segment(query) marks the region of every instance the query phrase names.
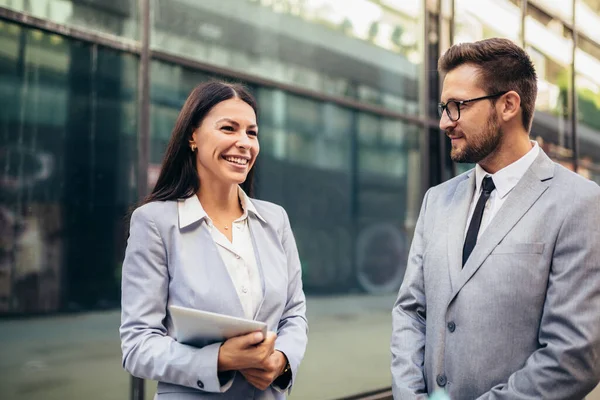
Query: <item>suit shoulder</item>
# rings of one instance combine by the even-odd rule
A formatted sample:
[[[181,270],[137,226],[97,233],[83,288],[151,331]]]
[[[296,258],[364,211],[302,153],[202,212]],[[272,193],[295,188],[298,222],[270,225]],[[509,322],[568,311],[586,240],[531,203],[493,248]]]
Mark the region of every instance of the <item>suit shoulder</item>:
[[[260,200],[252,198],[251,201],[254,205],[258,213],[267,221],[271,223],[279,224],[283,222],[284,215],[287,218],[287,214],[282,206],[268,201]]]
[[[151,221],[158,226],[159,225],[163,225],[165,221],[177,221],[177,201],[170,200],[166,201],[156,201],[150,202],[136,208],[132,214],[132,220],[134,219],[141,218],[142,220]]]
[[[577,200],[595,199],[595,200],[600,201],[600,186],[596,183],[568,169],[557,163],[555,163],[555,184],[558,191],[570,199],[570,201]]]
[[[471,169],[435,186],[432,186],[428,191],[428,197],[431,199],[452,197],[458,185],[465,180],[469,178],[470,174],[474,171]]]

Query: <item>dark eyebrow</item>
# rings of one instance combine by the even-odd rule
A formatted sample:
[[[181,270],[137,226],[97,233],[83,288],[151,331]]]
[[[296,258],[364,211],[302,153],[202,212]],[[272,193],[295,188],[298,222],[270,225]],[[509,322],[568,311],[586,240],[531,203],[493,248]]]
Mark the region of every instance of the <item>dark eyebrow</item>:
[[[237,122],[229,118],[225,117],[226,118],[222,118],[216,121],[216,123],[227,122],[238,127],[241,125]],[[257,125],[253,124],[248,126],[249,129],[257,129]]]

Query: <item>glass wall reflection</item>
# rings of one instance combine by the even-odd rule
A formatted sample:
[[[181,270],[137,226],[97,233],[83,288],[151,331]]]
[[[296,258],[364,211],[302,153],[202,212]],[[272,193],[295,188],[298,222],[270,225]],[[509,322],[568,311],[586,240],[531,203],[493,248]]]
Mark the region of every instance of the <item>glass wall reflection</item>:
[[[54,312],[118,308],[121,264],[126,236],[126,213],[137,196],[134,169],[136,157],[136,57],[9,23],[0,21],[0,135],[0,316],[45,314]],[[117,379],[126,386],[127,376],[120,368],[120,352],[115,319],[111,316],[82,314],[48,319],[1,321],[0,397],[13,399],[50,398],[68,398],[76,393],[82,397],[113,399],[123,395],[100,388],[113,385],[109,378]],[[95,384],[92,370],[106,371],[106,378]]]
[[[576,0],[576,22],[586,29],[586,37],[579,37],[575,55],[576,75],[575,85],[577,89],[577,119],[578,123],[577,128],[579,140],[579,159],[578,172],[600,184],[600,77],[597,72],[600,68],[600,19],[600,0]]]
[[[538,94],[532,130],[532,137],[537,138],[542,146],[549,156],[566,166],[570,166],[573,155],[573,137],[571,123],[571,117],[573,108],[572,99],[573,86],[571,81],[572,69],[573,40],[571,32],[565,29],[560,20],[550,17],[542,11],[529,7],[525,20],[525,33],[526,49],[535,65],[538,78]],[[564,1],[562,9],[567,16],[567,10],[572,10],[572,1]]]
[[[422,14],[420,0],[378,2],[367,0],[352,0],[347,4],[336,0],[308,1],[233,0],[225,2],[217,0],[205,0],[201,2],[156,0],[151,42],[153,49],[278,82],[297,86],[325,94],[349,98],[390,108],[398,112],[414,115],[418,112],[418,100],[419,68],[422,64]]]
[[[96,32],[123,37],[127,39],[139,39],[139,27],[138,0],[0,0],[0,6],[12,10],[25,13],[34,17],[46,20],[63,25],[83,29],[88,32]]]

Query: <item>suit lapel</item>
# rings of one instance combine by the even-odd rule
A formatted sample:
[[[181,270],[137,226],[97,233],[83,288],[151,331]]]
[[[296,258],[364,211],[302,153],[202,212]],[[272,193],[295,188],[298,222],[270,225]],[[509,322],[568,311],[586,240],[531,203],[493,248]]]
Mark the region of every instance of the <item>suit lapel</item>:
[[[481,266],[492,251],[498,245],[517,223],[530,209],[543,193],[547,190],[549,185],[546,181],[553,177],[554,164],[540,149],[540,154],[529,169],[517,184],[487,228],[481,235],[472,253],[460,273],[456,285],[453,285],[453,292],[451,301],[465,284]],[[462,241],[460,247],[462,250]]]
[[[264,266],[269,264],[270,253],[260,247],[269,242],[267,235],[264,228],[259,220],[253,216],[249,215],[248,220],[257,265],[261,278],[262,292],[263,296],[255,314],[254,319],[258,317],[267,295],[267,287],[265,277]]]
[[[217,308],[210,311],[232,315],[238,317],[244,318],[244,311],[231,276],[220,254],[216,244],[213,239],[210,231],[206,224],[202,223],[197,226],[189,234],[193,235],[190,245],[195,255],[192,260],[202,260],[206,265],[207,276],[206,283],[209,286],[205,289],[211,293],[213,298],[221,300],[214,302],[213,306]],[[214,291],[218,287],[218,292]]]
[[[467,222],[468,214],[475,187],[475,173],[473,169],[458,185],[455,192],[446,214],[448,217],[447,230],[448,260],[448,264],[451,284],[452,288],[457,287],[462,267],[462,252],[465,226]]]

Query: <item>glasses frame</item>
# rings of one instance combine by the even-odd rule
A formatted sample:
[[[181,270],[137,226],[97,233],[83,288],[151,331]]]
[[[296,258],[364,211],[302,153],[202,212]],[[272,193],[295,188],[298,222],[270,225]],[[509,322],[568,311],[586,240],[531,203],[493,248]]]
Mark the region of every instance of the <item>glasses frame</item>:
[[[501,96],[509,92],[510,91],[504,91],[489,95],[488,95],[471,99],[463,100],[451,100],[445,103],[442,102],[438,103],[438,113],[440,118],[443,116],[444,110],[451,122],[456,122],[460,119],[461,113],[461,106],[467,103],[473,102],[481,100],[490,99]],[[458,115],[456,119],[453,119],[449,110],[448,109],[448,104],[455,103],[458,111]]]

